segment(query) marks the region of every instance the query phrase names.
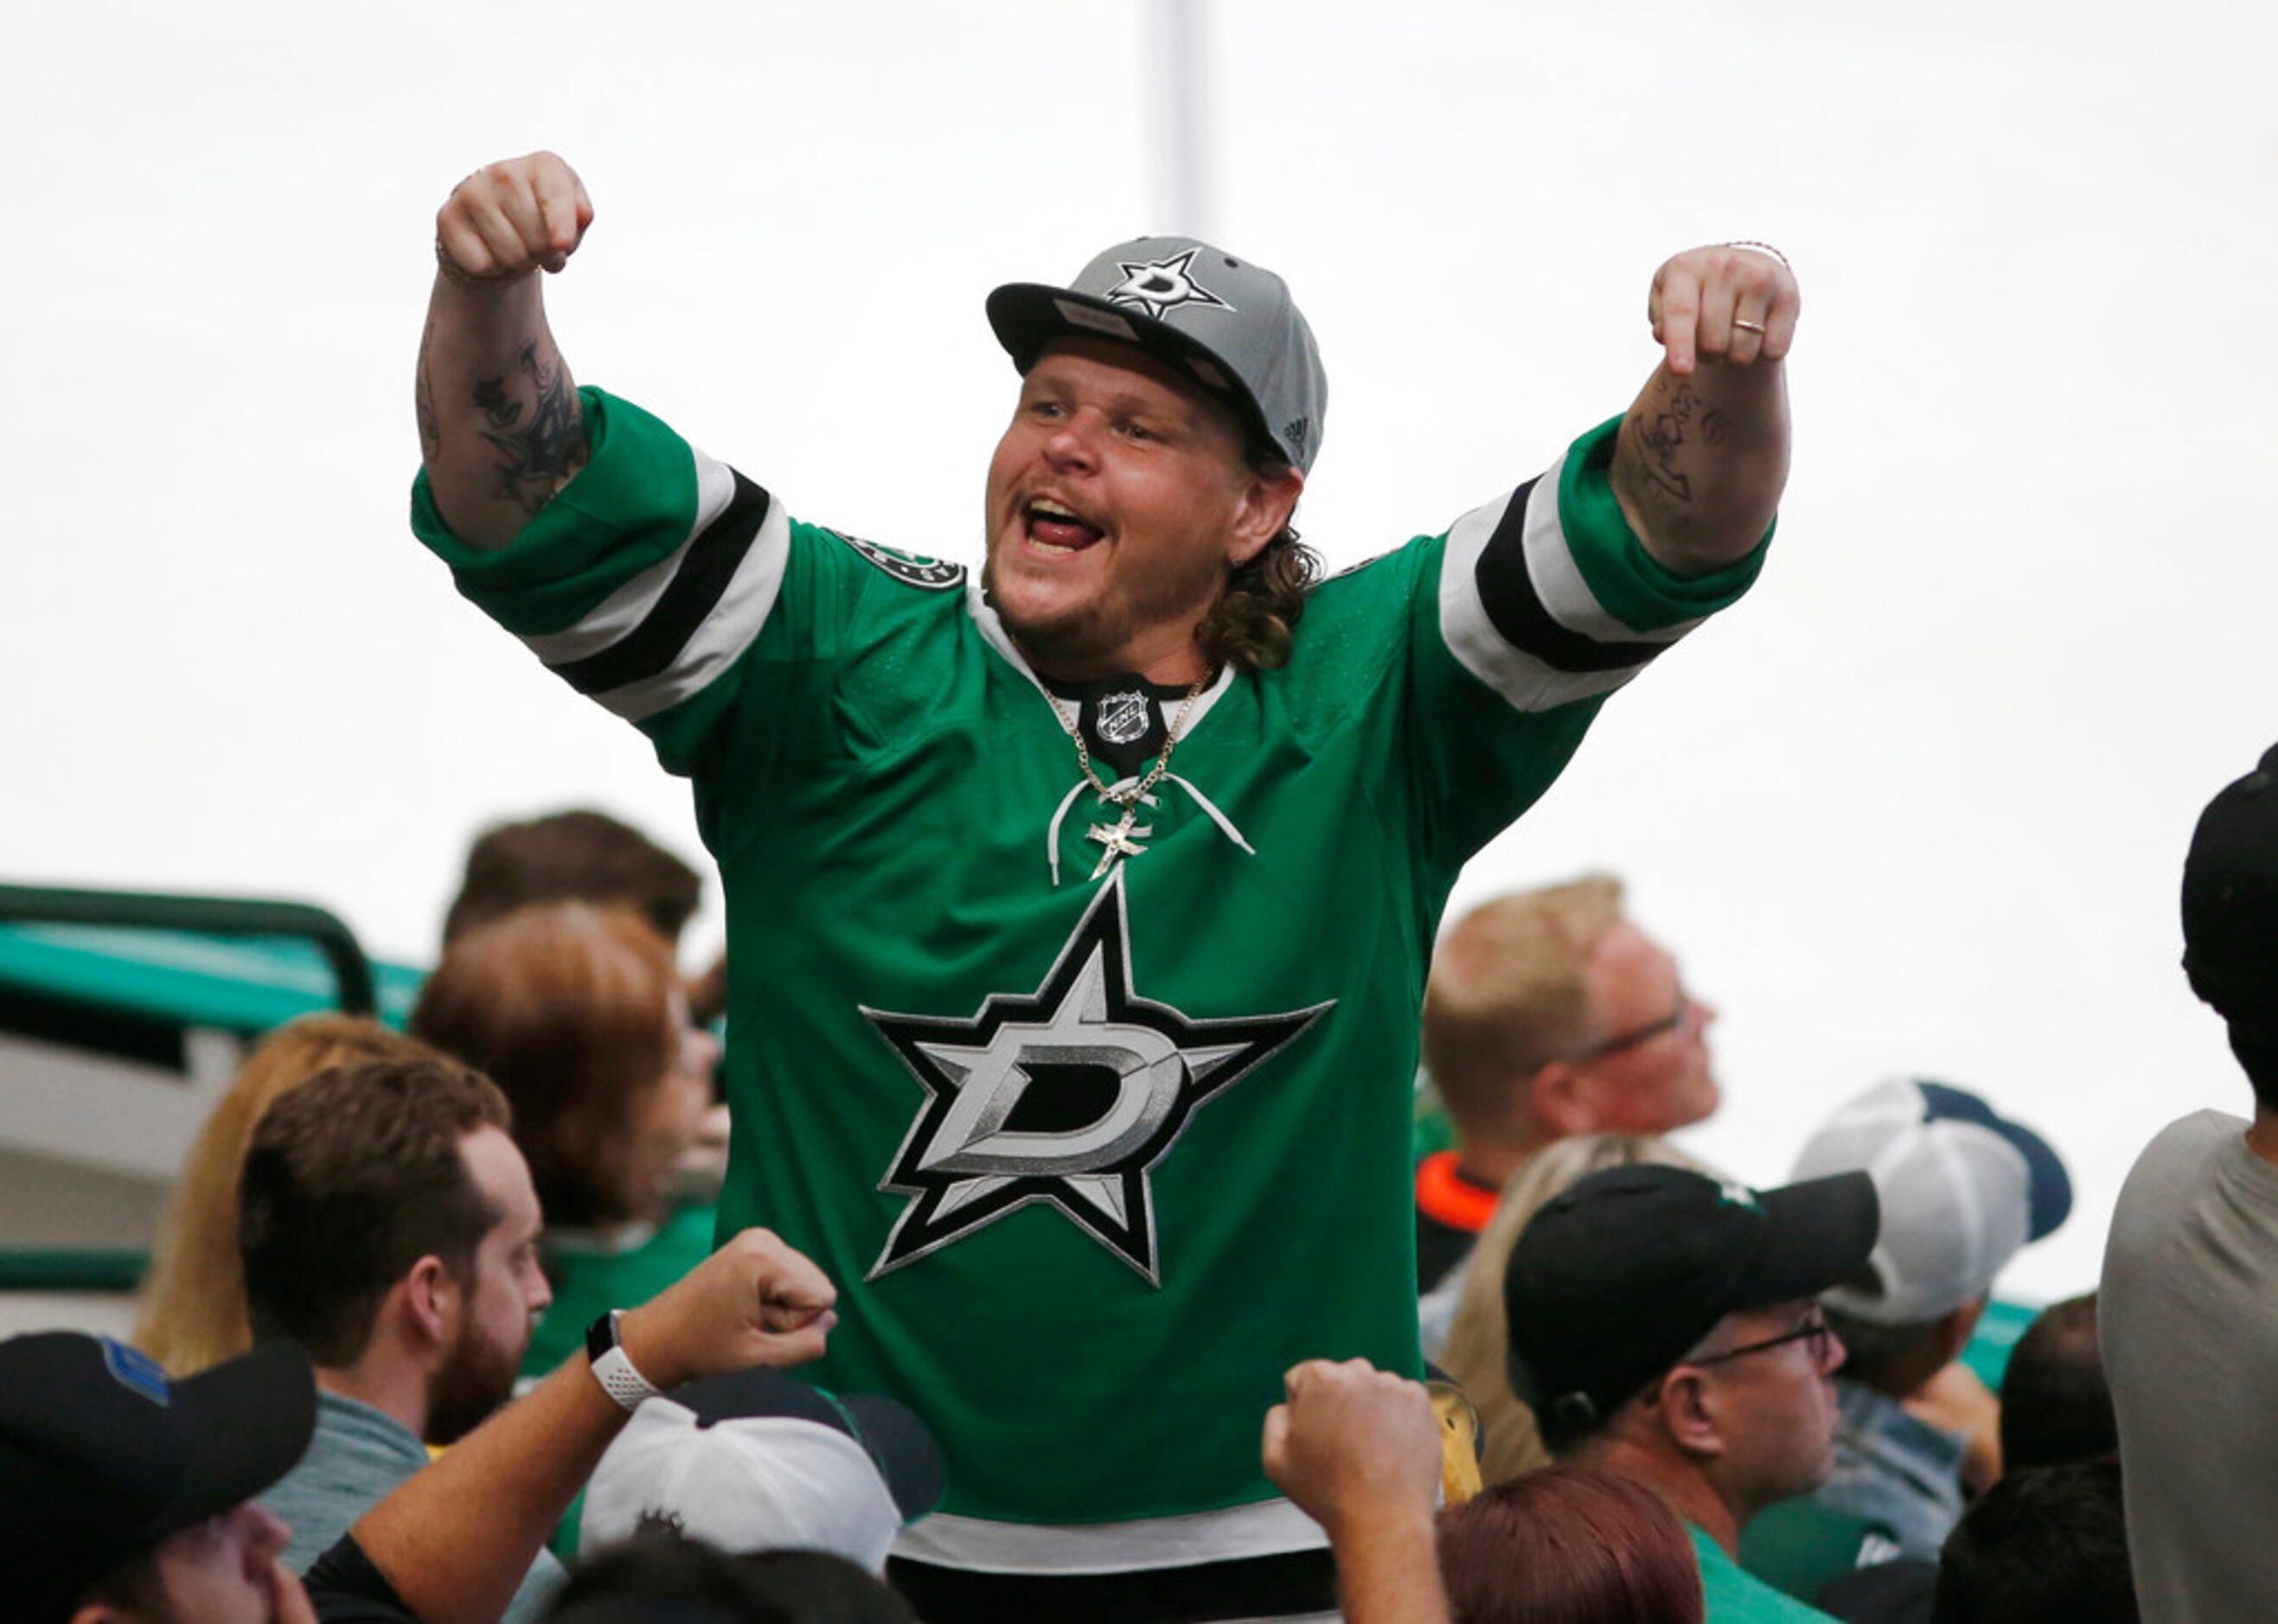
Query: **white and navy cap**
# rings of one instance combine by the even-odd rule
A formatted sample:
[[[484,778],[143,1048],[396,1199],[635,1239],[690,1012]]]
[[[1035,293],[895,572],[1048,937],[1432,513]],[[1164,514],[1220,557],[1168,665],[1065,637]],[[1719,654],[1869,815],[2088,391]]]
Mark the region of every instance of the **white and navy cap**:
[[[1977,1095],[1944,1083],[1900,1078],[1878,1085],[1844,1106],[1808,1143],[1795,1163],[1794,1177],[1803,1179],[1854,1169],[1869,1174],[1877,1188],[1883,1216],[1877,1239],[1862,1277],[1822,1293],[1825,1304],[1853,1318],[1877,1325],[1911,1325],[1935,1320],[1984,1293],[2019,1248],[2053,1231],[2069,1213],[2073,1194],[2065,1168],[2053,1149],[2036,1133],[1999,1116]]]
[[[1313,335],[1280,276],[1191,237],[1143,237],[1109,248],[1091,260],[1067,287],[1009,283],[989,294],[986,312],[998,338],[1024,375],[1048,341],[1067,336],[1105,337],[1136,345],[1163,357],[1225,399],[1251,432],[1301,471],[1310,471],[1319,446],[1326,402],[1326,376]]]
[[[929,1431],[906,1406],[877,1395],[834,1395],[769,1369],[757,1368],[689,1384],[642,1404],[598,1465],[588,1484],[579,1531],[580,1548],[591,1552],[658,1523],[731,1552],[799,1549],[825,1551],[880,1574],[897,1532],[936,1506],[944,1488],[944,1463]]]

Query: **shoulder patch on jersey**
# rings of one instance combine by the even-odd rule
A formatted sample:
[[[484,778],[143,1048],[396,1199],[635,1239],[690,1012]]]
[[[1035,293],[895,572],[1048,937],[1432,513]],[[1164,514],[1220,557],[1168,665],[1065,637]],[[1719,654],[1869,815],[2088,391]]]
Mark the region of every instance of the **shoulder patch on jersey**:
[[[824,526],[828,533],[837,538],[876,568],[906,584],[929,591],[944,591],[961,586],[967,573],[965,567],[899,551]]]
[[[1395,549],[1357,560],[1325,577],[1325,581],[1340,580],[1380,564],[1385,563],[1399,556],[1400,549]]]

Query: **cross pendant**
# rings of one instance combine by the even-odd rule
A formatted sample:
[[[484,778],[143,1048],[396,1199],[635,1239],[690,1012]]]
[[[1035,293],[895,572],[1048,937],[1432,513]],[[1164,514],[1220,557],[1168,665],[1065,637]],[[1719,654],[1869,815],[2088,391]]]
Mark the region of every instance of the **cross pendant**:
[[[1120,858],[1143,853],[1145,849],[1131,838],[1136,813],[1136,807],[1125,807],[1120,821],[1112,827],[1096,823],[1089,827],[1086,838],[1101,843],[1105,850],[1090,878],[1096,881],[1105,875]]]

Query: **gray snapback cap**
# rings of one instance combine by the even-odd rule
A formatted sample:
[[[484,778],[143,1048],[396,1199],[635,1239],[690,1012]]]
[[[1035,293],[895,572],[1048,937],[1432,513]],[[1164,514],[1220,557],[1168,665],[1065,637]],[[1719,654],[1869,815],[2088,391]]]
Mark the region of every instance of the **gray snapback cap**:
[[[1326,376],[1311,332],[1280,276],[1189,237],[1143,237],[1112,248],[1095,257],[1067,287],[1009,283],[989,294],[986,312],[998,338],[1024,375],[1046,343],[1065,335],[1104,337],[1135,344],[1181,367],[1209,389],[1224,396],[1250,429],[1301,471],[1310,471],[1320,442],[1326,402]]]

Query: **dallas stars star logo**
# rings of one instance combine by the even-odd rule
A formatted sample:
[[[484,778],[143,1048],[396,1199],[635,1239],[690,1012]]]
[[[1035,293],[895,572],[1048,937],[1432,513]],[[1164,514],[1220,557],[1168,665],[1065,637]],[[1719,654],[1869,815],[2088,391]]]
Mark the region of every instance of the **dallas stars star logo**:
[[[1192,278],[1189,267],[1200,248],[1190,248],[1163,260],[1150,263],[1118,262],[1125,279],[1104,295],[1109,303],[1133,305],[1152,318],[1161,319],[1168,310],[1189,304],[1235,310],[1234,307]]]
[[[971,1021],[862,1010],[929,1096],[879,1188],[913,1196],[868,1277],[873,1280],[1032,1203],[1051,1205],[1150,1282],[1159,1284],[1150,1172],[1171,1150],[1195,1111],[1300,1035],[1331,1003],[1283,1014],[1200,1021],[1133,993],[1123,880],[1120,873],[1098,893],[1035,995],[990,995]]]

